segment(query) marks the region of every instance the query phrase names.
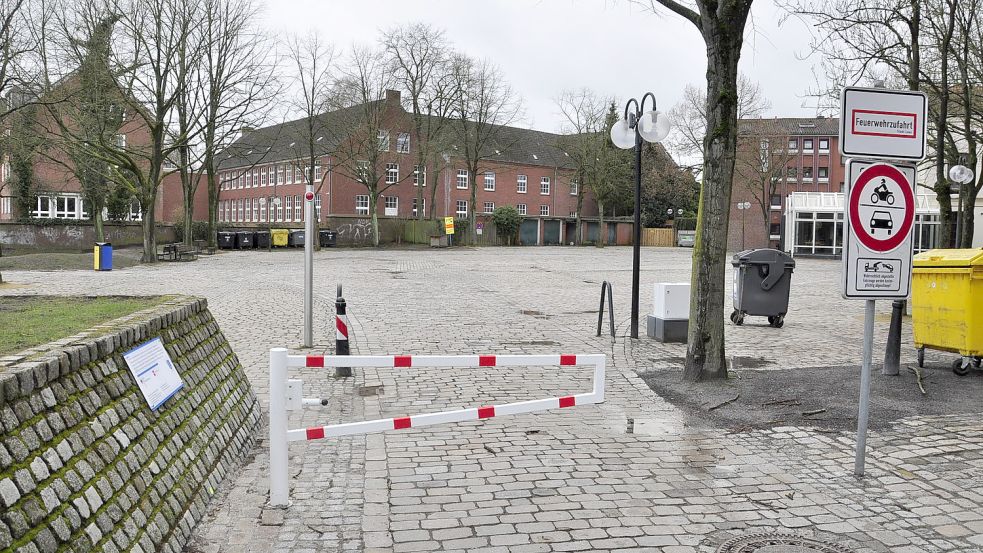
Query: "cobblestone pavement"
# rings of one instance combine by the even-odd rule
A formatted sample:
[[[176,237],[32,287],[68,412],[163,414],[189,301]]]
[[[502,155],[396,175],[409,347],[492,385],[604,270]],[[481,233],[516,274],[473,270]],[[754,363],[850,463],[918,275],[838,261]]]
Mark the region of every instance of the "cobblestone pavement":
[[[290,445],[291,506],[285,511],[263,510],[268,493],[266,442],[218,496],[190,551],[470,551],[474,552],[607,551],[713,552],[724,541],[747,532],[787,531],[840,544],[859,552],[983,551],[983,425],[976,416],[912,417],[870,435],[867,478],[852,478],[853,434],[792,427],[730,434],[685,416],[649,389],[634,373],[658,366],[678,366],[686,350],[681,346],[627,340],[631,249],[528,248],[465,250],[329,250],[316,254],[316,350],[331,352],[335,283],[344,283],[353,335],[353,353],[606,353],[609,358],[606,403],[597,406]],[[299,251],[226,253],[194,262],[111,272],[4,273],[5,280],[31,284],[4,293],[125,294],[189,293],[204,296],[243,363],[265,408],[268,402],[268,348],[298,345],[302,315],[302,256]],[[583,368],[530,367],[526,369],[358,369],[353,379],[335,379],[316,369],[295,371],[305,382],[305,395],[329,398],[329,405],[290,414],[291,428],[583,392],[589,375]],[[784,328],[777,331],[751,319],[742,328],[727,324],[728,349],[738,366],[745,358],[775,369],[855,364],[860,355],[863,305],[838,298],[839,262],[799,259],[793,280],[793,303]],[[689,280],[689,250],[645,248],[642,255],[642,313],[649,311],[652,282]],[[614,284],[618,340],[594,337],[600,281]],[[876,335],[882,340],[887,328],[889,302],[880,302]],[[902,360],[915,358],[908,331]],[[944,363],[945,356],[928,355],[930,362]]]

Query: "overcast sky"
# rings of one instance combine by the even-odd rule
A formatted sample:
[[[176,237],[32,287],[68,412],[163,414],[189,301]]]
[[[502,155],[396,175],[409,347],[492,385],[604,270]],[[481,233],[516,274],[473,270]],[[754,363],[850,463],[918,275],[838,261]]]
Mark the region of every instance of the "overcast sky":
[[[706,56],[701,36],[689,22],[665,11],[655,15],[626,0],[399,0],[351,0],[328,2],[313,0],[266,0],[265,19],[273,31],[305,33],[313,28],[336,45],[346,49],[354,42],[375,43],[383,30],[401,24],[420,21],[445,30],[447,38],[458,49],[472,56],[488,58],[498,65],[523,100],[525,126],[546,131],[558,131],[563,121],[552,100],[563,90],[588,87],[604,95],[617,97],[622,107],[626,98],[652,91],[664,111],[679,101],[687,82],[705,88]],[[770,0],[756,1],[741,61],[741,71],[759,83],[773,106],[769,116],[815,116],[815,100],[804,97],[814,79],[815,59],[799,59],[808,52],[810,31],[802,22],[792,19],[779,26],[780,12]]]

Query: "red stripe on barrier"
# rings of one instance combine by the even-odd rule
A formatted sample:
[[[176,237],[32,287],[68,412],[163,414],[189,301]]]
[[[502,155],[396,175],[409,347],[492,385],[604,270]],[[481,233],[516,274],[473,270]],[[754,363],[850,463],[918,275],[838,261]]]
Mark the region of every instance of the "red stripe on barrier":
[[[478,407],[478,418],[481,419],[490,418],[495,416],[495,406],[487,406],[485,407]]]
[[[559,408],[571,407],[575,406],[575,396],[567,396],[558,398],[559,402]]]
[[[336,330],[339,332],[347,339],[349,335],[347,325],[342,321],[340,317],[336,316]]]
[[[412,426],[411,419],[410,417],[404,417],[400,418],[393,418],[393,427],[395,430],[409,428]]]
[[[306,436],[307,440],[311,440],[324,438],[324,431],[323,427],[317,427],[315,428],[310,428],[306,429]]]
[[[577,355],[560,355],[560,365],[577,365]]]
[[[405,355],[403,356],[394,356],[394,367],[412,367],[412,360],[411,356]]]
[[[491,367],[496,366],[496,356],[492,355],[479,355],[479,367]]]
[[[307,355],[306,358],[306,362],[305,366],[308,368],[324,368],[324,356],[312,355]]]

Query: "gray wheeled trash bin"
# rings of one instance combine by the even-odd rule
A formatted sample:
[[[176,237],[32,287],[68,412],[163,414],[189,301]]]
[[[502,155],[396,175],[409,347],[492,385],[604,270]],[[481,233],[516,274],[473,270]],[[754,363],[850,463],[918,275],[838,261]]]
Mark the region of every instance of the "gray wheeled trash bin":
[[[769,324],[777,328],[782,328],[788,308],[791,276],[795,265],[794,259],[789,255],[778,250],[768,249],[744,250],[734,255],[732,262],[734,268],[733,311],[730,317],[731,321],[738,325],[742,324],[746,315],[768,317]]]

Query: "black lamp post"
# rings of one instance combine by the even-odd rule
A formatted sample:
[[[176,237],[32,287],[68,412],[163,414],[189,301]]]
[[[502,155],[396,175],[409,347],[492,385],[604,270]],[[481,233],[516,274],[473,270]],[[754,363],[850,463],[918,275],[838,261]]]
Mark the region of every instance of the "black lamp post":
[[[669,133],[670,125],[668,118],[657,110],[655,95],[647,91],[640,102],[633,98],[626,103],[623,119],[614,124],[611,130],[611,140],[619,149],[635,148],[635,175],[633,259],[631,322],[630,335],[633,339],[638,337],[639,285],[641,227],[640,214],[641,190],[641,157],[643,141],[654,143],[663,141]],[[649,112],[644,111],[645,103],[650,96],[652,101],[652,108]]]

